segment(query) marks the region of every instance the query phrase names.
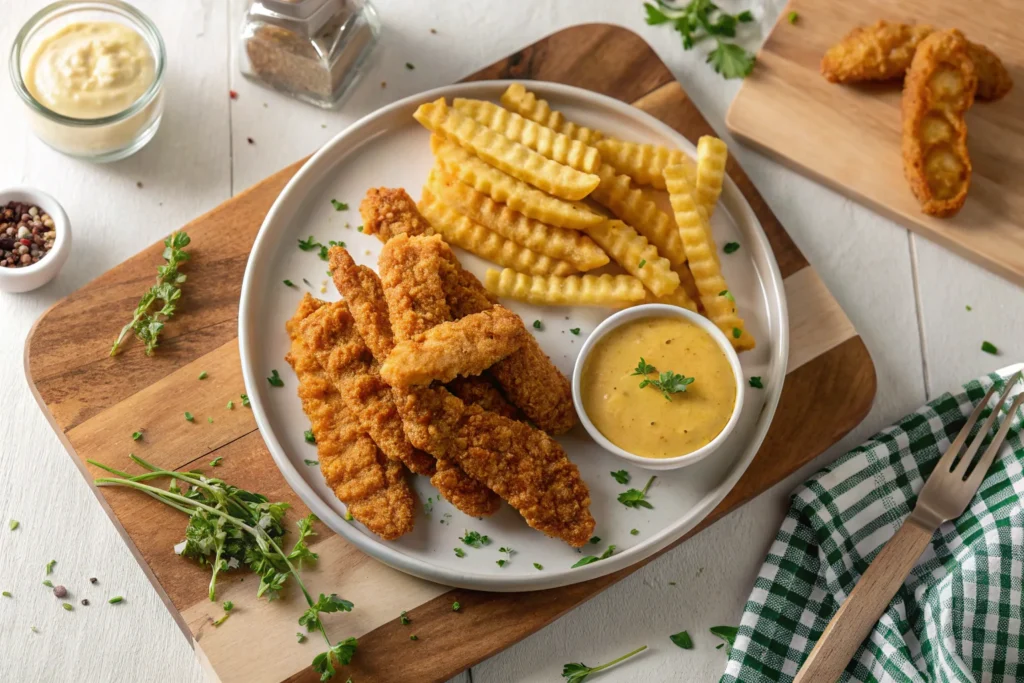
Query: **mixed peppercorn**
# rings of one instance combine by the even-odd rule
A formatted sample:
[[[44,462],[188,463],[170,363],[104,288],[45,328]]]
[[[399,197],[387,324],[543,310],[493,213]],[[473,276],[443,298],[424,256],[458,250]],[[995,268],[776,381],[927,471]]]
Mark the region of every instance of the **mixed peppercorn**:
[[[0,267],[7,267],[11,268],[29,266],[39,261],[53,248],[56,236],[55,224],[52,218],[38,207],[18,202],[9,202],[0,212]]]

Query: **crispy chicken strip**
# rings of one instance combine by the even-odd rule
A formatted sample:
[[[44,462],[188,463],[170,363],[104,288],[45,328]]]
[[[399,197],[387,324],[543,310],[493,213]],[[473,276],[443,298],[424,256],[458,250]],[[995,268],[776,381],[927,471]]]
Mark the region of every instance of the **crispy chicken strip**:
[[[820,67],[822,75],[831,82],[844,83],[887,80],[901,78],[909,69],[919,43],[937,30],[930,26],[894,23],[879,21],[874,25],[855,28],[839,42],[830,47],[822,59]],[[980,99],[994,100],[1005,96],[1012,87],[1012,79],[1000,59],[985,46],[968,42],[968,53],[977,70],[978,80],[977,95]]]
[[[355,519],[385,540],[393,540],[413,529],[416,500],[407,482],[403,464],[387,458],[361,428],[345,404],[342,398],[299,336],[298,329],[302,321],[324,304],[307,293],[300,303],[294,317],[285,324],[291,339],[291,349],[286,359],[299,377],[298,393],[315,435],[321,471],[327,484]]]
[[[522,419],[521,413],[507,401],[501,392],[486,374],[478,377],[460,377],[446,384],[446,388],[454,395],[468,405],[476,405],[485,410],[499,414],[510,419],[518,420]]]
[[[350,304],[356,326],[371,349],[379,349],[384,352],[383,360],[394,346],[394,339],[380,280],[372,270],[355,264],[350,255],[343,248],[335,247],[330,252],[331,265],[336,286]],[[438,489],[439,493],[461,511],[472,516],[488,516],[500,509],[500,498],[466,473],[453,461],[444,457],[442,451],[428,447],[432,444],[429,439],[414,440],[412,434],[405,432],[410,442],[435,457],[441,452],[442,457],[437,457],[431,483]],[[405,403],[404,389],[397,388],[390,390],[403,422],[402,407]]]
[[[448,382],[459,376],[478,376],[495,363],[522,347],[529,336],[521,320],[516,314],[501,306],[495,307],[454,321],[444,322],[395,346],[381,367],[381,377],[394,387],[406,387],[414,385],[427,385],[434,381]]]
[[[390,459],[399,461],[418,474],[432,475],[434,471],[434,460],[427,454],[414,448],[404,433],[401,419],[395,406],[390,387],[381,380],[369,350],[357,332],[350,312],[343,301],[318,308],[299,325],[299,334],[364,430],[369,433],[375,443]]]
[[[360,206],[360,212],[364,222],[364,233],[375,235],[384,243],[399,234],[420,235],[432,235],[434,232],[428,221],[419,213],[415,203],[403,188],[394,189],[381,187],[369,189]]]

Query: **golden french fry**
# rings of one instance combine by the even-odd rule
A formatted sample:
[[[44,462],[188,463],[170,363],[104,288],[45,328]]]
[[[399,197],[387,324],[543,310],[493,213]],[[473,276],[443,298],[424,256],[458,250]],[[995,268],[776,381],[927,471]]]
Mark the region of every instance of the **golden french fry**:
[[[723,331],[737,350],[741,351],[754,348],[755,340],[745,328],[744,321],[738,315],[735,301],[731,294],[716,257],[714,242],[709,239],[710,231],[706,220],[701,214],[691,192],[687,179],[687,169],[679,166],[669,166],[663,171],[675,217],[687,254],[689,267],[695,281],[706,316]]]
[[[623,307],[643,300],[645,290],[640,280],[628,275],[613,275],[606,274],[599,276],[588,274],[564,277],[529,275],[507,268],[501,271],[488,269],[484,283],[488,292],[495,296],[511,298],[535,304],[548,305],[583,305]]]
[[[441,235],[450,243],[504,267],[512,268],[528,273],[542,275],[568,275],[578,271],[568,262],[553,259],[530,250],[502,237],[452,210],[442,203],[425,187],[422,191],[421,199],[417,206],[420,212]]]
[[[660,256],[657,249],[630,226],[620,220],[609,220],[588,230],[587,234],[629,273],[641,280],[646,287],[656,295],[665,296],[679,288],[679,275],[672,270],[668,260]]]
[[[693,164],[692,160],[681,150],[654,145],[629,142],[611,138],[606,138],[594,144],[601,154],[603,162],[612,166],[618,173],[628,176],[641,185],[648,185],[658,189],[665,189],[663,171],[665,167],[670,165]]]
[[[602,132],[581,126],[567,120],[562,113],[552,109],[547,101],[537,98],[535,94],[527,90],[522,84],[512,83],[501,97],[501,102],[504,107],[553,130],[585,144],[590,145],[605,137]]]
[[[694,312],[699,312],[698,305],[687,293],[682,286],[665,296],[657,296],[647,290],[646,297],[642,303],[658,303],[677,306],[690,310]]]
[[[694,310],[700,311],[700,295],[693,276],[688,264],[681,264],[672,268],[680,278],[680,288],[676,292],[683,292],[694,305]]]
[[[604,220],[601,216],[591,212],[581,205],[553,197],[489,165],[457,145],[435,135],[431,139],[431,145],[437,161],[447,174],[483,193],[489,195],[494,201],[507,204],[510,208],[532,218],[554,226],[578,230],[583,230]]]
[[[461,146],[488,163],[514,177],[558,197],[569,200],[584,199],[601,181],[596,175],[583,173],[572,168],[551,160],[523,145],[500,134],[456,110],[449,108],[444,99],[421,105],[413,115],[424,127]]]
[[[650,242],[673,265],[683,264],[686,259],[685,253],[679,233],[670,216],[660,209],[655,202],[640,189],[632,187],[628,176],[618,174],[610,165],[603,163],[597,172],[602,182],[591,196],[594,200],[611,210],[618,218],[632,226]]]
[[[725,174],[725,168],[728,157],[728,149],[725,143],[721,140],[712,136],[701,136],[698,141],[697,150],[696,190],[695,201],[704,211],[708,219],[712,216],[721,192]]]
[[[594,148],[499,106],[488,101],[457,98],[453,100],[453,108],[502,135],[531,149],[554,161],[571,167],[579,171],[594,174],[601,164],[599,152]]]
[[[432,193],[450,208],[498,234],[531,250],[554,259],[564,260],[580,270],[590,270],[607,264],[610,258],[594,241],[580,232],[547,225],[493,201],[490,197],[457,180],[436,168],[431,171],[427,184]]]

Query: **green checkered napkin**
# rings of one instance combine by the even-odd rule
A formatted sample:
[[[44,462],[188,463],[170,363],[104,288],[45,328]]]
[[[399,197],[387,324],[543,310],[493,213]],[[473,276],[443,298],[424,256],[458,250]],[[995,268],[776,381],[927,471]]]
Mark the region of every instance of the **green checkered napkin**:
[[[795,491],[790,510],[756,579],[721,683],[791,681],[828,622],[870,562],[908,516],[924,481],[993,381],[1000,383],[1023,366],[1018,365],[966,384],[961,393],[943,395],[838,459]],[[947,682],[1024,681],[1024,607],[1021,600],[1024,569],[1024,443],[1024,419],[1018,413],[1003,449],[966,512],[953,523],[944,523],[844,674],[840,681]]]

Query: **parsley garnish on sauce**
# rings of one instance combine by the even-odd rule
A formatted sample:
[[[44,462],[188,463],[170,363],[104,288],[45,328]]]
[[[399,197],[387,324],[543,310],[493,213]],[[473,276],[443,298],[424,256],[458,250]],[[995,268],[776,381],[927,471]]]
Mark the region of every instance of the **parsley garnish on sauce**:
[[[653,506],[646,500],[646,495],[656,476],[652,476],[642,490],[630,489],[620,494],[617,498],[619,502],[628,507],[636,509],[641,507],[653,510]]]
[[[751,22],[755,19],[750,11],[744,11],[734,15],[725,12],[709,0],[693,0],[681,8],[672,8],[660,2],[661,8],[645,2],[646,22],[649,26],[669,23],[681,36],[684,50],[690,50],[697,42],[712,36],[717,46],[707,54],[706,62],[726,79],[746,77],[752,70],[756,59],[739,45],[724,42],[723,38],[735,38],[737,24]]]
[[[646,645],[641,647],[613,660],[601,665],[593,667],[589,667],[582,663],[571,663],[563,665],[562,676],[569,683],[583,683],[590,675],[609,668],[647,649]]]
[[[660,390],[666,399],[672,401],[671,394],[685,392],[688,385],[694,383],[694,378],[685,376],[671,371],[661,372],[656,379],[648,379],[647,374],[659,372],[654,366],[646,363],[642,356],[632,375],[645,377],[638,386],[642,389],[650,385]]]

